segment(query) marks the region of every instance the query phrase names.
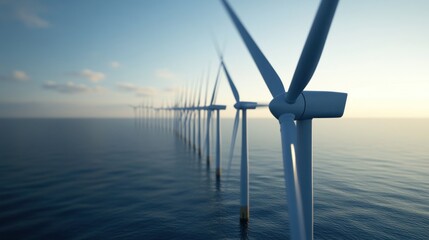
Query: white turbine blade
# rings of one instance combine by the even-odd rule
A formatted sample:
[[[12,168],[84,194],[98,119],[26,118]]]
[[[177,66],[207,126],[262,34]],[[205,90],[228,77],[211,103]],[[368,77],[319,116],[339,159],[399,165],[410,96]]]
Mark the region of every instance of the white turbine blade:
[[[218,86],[221,67],[222,67],[220,63],[216,77],[216,79],[213,91],[212,96],[210,103],[210,105],[213,105],[216,99]]]
[[[195,86],[193,95],[192,99],[192,103],[191,106],[194,107],[195,107],[197,102],[198,86],[198,78],[195,82]]]
[[[284,93],[285,90],[280,78],[264,55],[250,35],[233,10],[229,4],[226,0],[222,0],[222,2],[245,44],[260,72],[263,78],[273,97]]]
[[[237,137],[237,133],[239,125],[239,111],[237,108],[236,112],[236,116],[235,114],[233,129],[232,133],[232,137],[231,141],[229,158],[228,162],[227,175],[227,180],[229,177],[230,171],[232,162],[235,145],[236,137]]]
[[[199,91],[198,96],[197,106],[199,107],[201,103],[201,99],[202,91],[204,80],[204,72],[201,78]]]
[[[281,126],[281,135],[282,145],[283,161],[284,173],[287,196],[289,219],[291,235],[292,240],[308,239],[305,235],[306,231],[305,230],[304,218],[303,203],[300,184],[299,181],[299,173],[297,170],[296,155],[295,151],[296,141],[296,126],[294,122],[294,115],[290,114],[285,114],[279,117],[279,121]]]
[[[298,63],[295,72],[288,90],[288,94],[285,100],[290,103],[294,103],[311,79],[315,71],[321,56],[329,31],[339,0],[322,0],[305,44]]]
[[[184,107],[186,108],[188,105],[188,99],[189,91],[188,87],[189,83],[187,83],[184,91],[186,92],[184,93],[185,95]]]
[[[210,75],[210,69],[209,67],[207,75],[207,79],[205,93],[204,102],[204,106],[207,106],[208,92],[209,85]]]
[[[222,59],[223,61],[223,51],[221,51],[218,43],[215,37],[215,36],[212,35],[212,40],[217,54],[221,61]]]
[[[229,73],[223,60],[221,60],[221,63],[223,67],[224,71],[230,86],[233,94],[236,101],[237,102],[241,101],[240,100],[239,94],[237,89]]]

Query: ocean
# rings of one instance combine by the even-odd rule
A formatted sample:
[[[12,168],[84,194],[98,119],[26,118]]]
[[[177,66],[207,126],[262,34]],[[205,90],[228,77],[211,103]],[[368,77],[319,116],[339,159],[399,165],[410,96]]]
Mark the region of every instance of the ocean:
[[[131,119],[1,119],[0,124],[0,239],[289,239],[289,225],[281,156],[279,124],[273,119],[249,119],[248,132],[250,167],[250,220],[246,225],[239,222],[239,137],[229,175],[226,168],[231,135],[232,119],[222,119],[222,154],[223,174],[220,180],[215,178],[214,160],[209,165],[171,131],[137,124]],[[399,239],[429,239],[429,119],[329,119],[313,121],[314,199],[314,239]]]

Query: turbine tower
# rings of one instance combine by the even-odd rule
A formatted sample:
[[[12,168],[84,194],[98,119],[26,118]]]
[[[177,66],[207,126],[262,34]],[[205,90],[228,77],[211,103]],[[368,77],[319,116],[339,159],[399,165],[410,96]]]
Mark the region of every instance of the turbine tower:
[[[291,239],[313,239],[313,203],[312,148],[312,118],[337,118],[343,116],[347,97],[347,93],[314,91],[303,91],[313,76],[321,56],[323,49],[339,0],[322,0],[303,49],[288,91],[286,92],[281,80],[271,65],[236,15],[234,11],[226,0],[221,0],[232,21],[239,33],[262,76],[273,97],[269,105],[270,112],[280,121],[284,172],[287,194]]]

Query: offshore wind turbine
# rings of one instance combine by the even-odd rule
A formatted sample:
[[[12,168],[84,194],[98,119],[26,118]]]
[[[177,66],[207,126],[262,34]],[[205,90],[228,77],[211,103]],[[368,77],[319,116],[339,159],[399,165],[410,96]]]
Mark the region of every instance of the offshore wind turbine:
[[[211,99],[209,103],[210,105],[206,107],[207,111],[207,115],[206,136],[206,145],[205,143],[206,149],[207,163],[211,162],[210,161],[210,124],[212,111],[216,111],[216,130],[215,153],[216,175],[219,178],[221,174],[221,163],[220,159],[221,155],[220,130],[220,110],[226,109],[226,105],[216,105],[215,103],[219,82],[221,68],[220,64],[217,73],[215,83]]]
[[[204,106],[200,108],[205,111],[204,114],[207,120],[208,114],[207,102],[208,96],[209,82],[210,78],[210,74],[208,72],[207,79],[205,92],[204,101]],[[209,162],[209,156],[207,153],[206,158],[207,156],[207,162]],[[203,120],[204,128],[206,128],[207,127]],[[203,151],[203,147],[206,145],[200,145],[203,146],[200,150]],[[206,140],[204,144],[207,144],[207,142]],[[207,151],[208,153],[210,152],[208,151]]]
[[[187,124],[188,112],[187,110],[188,104],[189,90],[186,86],[185,91],[185,96],[184,107],[182,113],[183,118],[182,133],[182,137],[185,142],[186,142],[187,127],[186,129]]]
[[[185,87],[183,91],[183,99],[181,111],[178,113],[180,113],[179,120],[179,126],[180,132],[179,137],[183,140],[185,139],[185,135],[186,131],[185,132],[186,123],[185,125],[186,115],[186,111],[185,110],[187,106],[187,92],[188,90],[186,86]]]
[[[321,56],[339,0],[322,0],[303,49],[287,93],[280,78],[241,22],[227,1],[221,0],[232,21],[239,33],[260,72],[273,97],[269,105],[270,112],[280,121],[284,172],[287,194],[291,239],[313,239],[313,200],[312,135],[312,118],[337,118],[343,115],[348,94],[338,92],[304,91],[315,71]]]
[[[148,104],[146,99],[142,105],[143,109],[142,110],[145,117],[144,122],[144,123],[146,127],[150,126],[148,124],[149,113],[148,112],[149,108],[148,110]]]
[[[177,96],[176,102],[173,109],[174,115],[173,126],[174,132],[179,138],[180,134],[180,122],[181,112],[179,108],[180,108],[183,100],[183,90],[181,89],[179,89],[178,98]]]
[[[143,127],[143,123],[144,109],[144,105],[142,101],[139,105],[139,123],[140,127]]]
[[[182,89],[180,95],[176,108],[176,116],[177,118],[175,122],[177,135],[180,138],[182,134],[182,119],[183,111],[182,107],[184,106],[185,96],[185,89]]]
[[[154,118],[155,120],[154,103],[153,98],[151,98],[150,103],[148,105],[149,120],[150,122],[149,124],[151,128],[155,128],[155,123]]]
[[[195,81],[194,92],[193,90],[191,104],[190,109],[190,113],[189,132],[189,144],[190,148],[196,150],[195,146],[196,138],[196,123],[195,118],[196,104],[196,100],[198,88],[198,81]],[[192,128],[191,126],[192,124]]]
[[[190,85],[188,94],[189,94],[188,104],[186,108],[186,132],[185,137],[186,135],[185,143],[190,146],[191,136],[191,117],[192,99],[192,82]]]
[[[190,96],[189,107],[187,108],[188,114],[188,138],[187,143],[190,149],[191,147],[192,149],[192,126],[194,107],[194,95],[195,89],[192,88],[192,85],[190,91]]]
[[[168,105],[166,111],[166,128],[167,132],[173,132],[173,126],[172,122],[174,119],[174,110],[173,112],[174,104],[174,99],[172,99]]]
[[[227,79],[236,102],[234,105],[236,111],[233,128],[228,165],[228,173],[229,173],[233,156],[236,138],[239,125],[240,117],[240,110],[242,113],[242,138],[241,151],[240,174],[240,221],[249,221],[249,161],[248,154],[247,131],[247,110],[251,109],[255,109],[258,107],[266,107],[267,105],[263,104],[259,104],[256,102],[241,101],[240,98],[239,93],[227,68],[222,55],[218,50],[219,57],[221,61],[221,65],[223,69]]]
[[[137,114],[138,106],[129,105],[129,108],[130,106],[133,110],[134,116],[134,125],[137,126]]]
[[[203,85],[204,80],[203,82],[204,75],[203,74],[202,80],[200,86],[198,99],[197,106],[197,116],[198,122],[197,126],[198,130],[197,137],[197,152],[199,157],[201,157],[202,146],[201,139],[201,109],[202,111],[201,104],[201,97]]]
[[[198,88],[198,82],[197,80],[195,88],[196,87],[194,95],[193,104],[193,143],[192,145],[194,152],[197,152],[198,147],[197,146],[197,120],[200,125],[200,120],[199,118],[197,119],[197,113],[199,113],[199,102],[201,94],[201,89],[203,81],[199,81],[200,83],[200,88]]]

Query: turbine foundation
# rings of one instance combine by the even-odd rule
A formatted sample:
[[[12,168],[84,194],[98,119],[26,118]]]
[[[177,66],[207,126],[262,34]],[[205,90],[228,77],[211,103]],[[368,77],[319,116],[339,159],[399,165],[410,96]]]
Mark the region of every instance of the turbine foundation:
[[[216,177],[219,178],[220,178],[221,174],[221,169],[220,168],[216,168]]]
[[[247,222],[249,219],[249,207],[247,206],[241,206],[240,211],[240,221],[243,222]]]

